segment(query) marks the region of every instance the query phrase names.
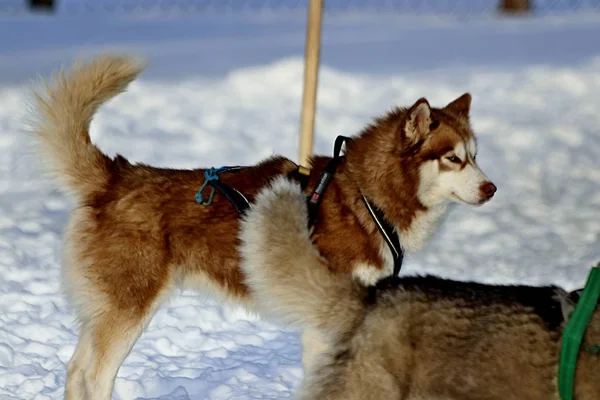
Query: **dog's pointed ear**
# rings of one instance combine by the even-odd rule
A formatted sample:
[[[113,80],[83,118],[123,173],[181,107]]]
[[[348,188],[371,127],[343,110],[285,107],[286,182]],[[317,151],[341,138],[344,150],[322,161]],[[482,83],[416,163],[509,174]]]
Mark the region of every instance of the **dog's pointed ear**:
[[[469,118],[469,115],[472,97],[470,93],[467,92],[462,95],[450,103],[444,108],[451,113],[455,115],[461,117]]]
[[[415,142],[427,135],[430,130],[430,126],[432,122],[431,115],[431,109],[429,103],[425,98],[421,98],[408,110],[404,126],[404,131],[407,138],[412,141]]]

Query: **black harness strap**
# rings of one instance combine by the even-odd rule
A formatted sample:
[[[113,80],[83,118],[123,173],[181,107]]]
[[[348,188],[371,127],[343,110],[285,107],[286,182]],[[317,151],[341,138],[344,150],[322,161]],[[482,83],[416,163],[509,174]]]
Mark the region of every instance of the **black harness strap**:
[[[342,145],[346,142],[352,139],[344,136],[338,136],[335,141],[333,157],[321,174],[313,192],[308,198],[309,226],[313,226],[316,222],[319,207],[322,199],[322,195],[332,179],[343,156],[340,156]],[[366,207],[389,248],[392,254],[394,264],[393,271],[393,276],[398,276],[403,263],[404,255],[400,242],[399,237],[394,228],[385,218],[383,212],[369,201],[363,194],[362,197]]]
[[[221,193],[232,205],[240,216],[241,216],[246,212],[250,205],[248,200],[242,193],[228,185],[223,183],[219,180],[213,180],[208,183],[215,189]]]
[[[250,202],[248,200],[242,193],[228,185],[220,181],[219,174],[226,172],[236,172],[246,167],[237,166],[231,167],[212,168],[205,171],[205,181],[204,183],[196,195],[196,200],[199,204],[206,205],[211,205],[215,190],[221,193],[232,205],[238,214],[242,216],[250,206]],[[212,187],[212,191],[207,202],[204,199],[203,191],[208,184]]]
[[[394,228],[385,218],[382,211],[374,205],[363,195],[362,197],[367,209],[388,246],[392,254],[394,263],[393,276],[398,276],[400,272],[403,263],[404,255],[400,242],[399,237]]]
[[[204,205],[210,205],[215,191],[220,192],[232,205],[241,217],[251,205],[248,199],[239,191],[220,181],[218,175],[224,172],[236,172],[246,167],[234,167],[223,167],[216,169],[210,169],[205,172],[205,182],[196,195],[197,202]],[[309,218],[308,224],[313,227],[316,223],[320,204],[324,193],[335,174],[337,168],[343,157],[340,155],[343,144],[352,138],[339,135],[335,140],[333,156],[322,172],[311,194],[307,199]],[[393,226],[386,220],[382,211],[362,195],[366,207],[389,248],[392,254],[394,264],[393,271],[393,276],[398,276],[402,266],[404,255],[398,235]],[[289,177],[299,182],[303,190],[307,187],[309,175],[300,172],[300,167],[287,175]],[[213,190],[208,201],[204,201],[203,190],[208,185],[212,186]]]
[[[342,158],[340,154],[343,143],[352,139],[344,136],[338,136],[335,141],[333,158],[331,159],[322,172],[311,195],[308,197],[307,201],[309,217],[309,226],[314,226],[316,223],[318,211],[322,198],[322,196],[333,177]]]
[[[225,197],[231,204],[239,215],[243,216],[250,206],[250,202],[245,195],[236,189],[226,184],[219,179],[219,174],[226,172],[237,172],[248,167],[236,166],[228,166],[226,167],[214,168],[208,169],[205,173],[205,181],[196,195],[196,199],[199,204],[210,205],[214,196],[214,191],[217,191]],[[299,182],[303,190],[307,187],[309,175],[300,173],[299,167],[287,175],[289,177]],[[204,200],[203,191],[209,185],[213,188],[208,200]]]

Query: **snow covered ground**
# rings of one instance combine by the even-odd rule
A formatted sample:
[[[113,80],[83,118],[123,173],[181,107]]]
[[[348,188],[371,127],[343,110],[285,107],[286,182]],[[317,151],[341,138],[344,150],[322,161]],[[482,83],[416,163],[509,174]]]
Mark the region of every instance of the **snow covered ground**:
[[[571,290],[584,284],[589,266],[600,260],[600,51],[600,19],[588,16],[517,21],[418,19],[375,16],[331,17],[324,27],[325,42],[318,100],[316,152],[329,154],[336,134],[353,135],[372,117],[397,104],[408,105],[424,95],[435,105],[442,105],[468,90],[473,94],[472,121],[479,138],[478,162],[500,190],[491,202],[479,208],[456,206],[429,247],[405,260],[405,274],[432,272],[448,277],[502,283],[560,284]],[[231,31],[215,32],[190,20],[181,21],[133,22],[139,30],[127,28],[126,21],[114,22],[71,19],[60,26],[47,20],[9,20],[0,26],[0,38],[10,30],[18,43],[0,43],[0,230],[0,399],[61,399],[67,363],[76,343],[73,316],[59,290],[59,256],[62,233],[72,201],[41,178],[33,157],[27,154],[29,138],[21,132],[27,86],[24,80],[74,57],[112,47],[149,55],[151,65],[129,91],[103,107],[92,125],[92,137],[102,149],[113,156],[117,151],[132,160],[161,166],[184,167],[248,164],[274,153],[297,158],[302,69],[303,17],[286,16],[286,21],[229,20]],[[115,390],[116,399],[222,399],[289,398],[302,376],[298,333],[267,324],[243,312],[187,292],[176,296],[158,313],[121,368]],[[165,28],[160,34],[141,29],[153,23]],[[69,35],[69,28],[80,29],[78,35]]]

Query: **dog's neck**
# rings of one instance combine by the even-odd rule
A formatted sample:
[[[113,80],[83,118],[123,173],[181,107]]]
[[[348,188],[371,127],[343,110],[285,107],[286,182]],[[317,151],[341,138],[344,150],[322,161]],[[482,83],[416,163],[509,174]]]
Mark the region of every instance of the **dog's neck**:
[[[413,218],[411,223],[406,229],[400,230],[400,239],[403,249],[408,252],[416,252],[420,250],[428,243],[432,236],[437,230],[443,218],[447,215],[448,209],[448,204],[441,204],[436,206],[427,208],[425,211],[418,211]]]
[[[389,187],[379,187],[363,175],[354,171],[365,169],[351,165],[347,159],[338,166],[338,178],[341,188],[345,192],[346,204],[358,218],[367,232],[374,235],[380,235],[372,219],[361,200],[356,202],[363,194],[376,206],[382,211],[387,221],[394,226],[400,237],[400,242],[403,249],[408,252],[416,252],[420,250],[426,245],[448,211],[448,204],[444,203],[431,207],[427,207],[422,204],[418,197],[416,184],[399,181],[391,191]],[[381,251],[387,260],[389,249],[385,248]]]
[[[392,253],[368,210],[362,197],[363,188],[359,186],[347,164],[347,158],[339,163],[334,177],[324,194],[320,209],[323,217],[322,221],[317,221],[315,239],[326,257],[331,257],[333,270],[350,272],[366,285],[374,284],[379,278],[393,273],[394,260]],[[402,248],[409,252],[415,252],[422,248],[436,229],[440,219],[446,212],[445,207],[435,208],[425,208],[419,203],[415,206],[416,197],[400,196],[396,200],[370,195],[374,192],[365,193],[372,204],[380,208],[387,222],[394,226],[399,235]],[[322,171],[331,158],[318,156],[311,159],[311,180],[307,189],[309,193],[313,190]],[[336,236],[330,240],[325,240],[321,238],[332,234]],[[385,206],[390,203],[396,206],[394,209]],[[390,213],[390,209],[397,210],[398,214]],[[333,249],[346,248],[341,252]],[[347,240],[352,240],[355,244],[349,244]]]

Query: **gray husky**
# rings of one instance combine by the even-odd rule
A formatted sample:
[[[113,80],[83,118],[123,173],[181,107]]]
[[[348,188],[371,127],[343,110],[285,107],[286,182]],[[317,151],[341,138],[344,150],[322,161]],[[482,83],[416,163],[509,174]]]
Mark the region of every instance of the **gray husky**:
[[[348,276],[333,276],[311,240],[305,196],[297,184],[281,177],[261,191],[242,223],[240,248],[247,282],[265,316],[292,327],[317,329],[328,337],[330,344],[305,374],[299,399],[312,399],[509,400],[559,400],[557,377],[562,330],[565,323],[564,306],[565,291],[557,287],[501,286],[453,281],[430,276],[422,277],[390,278],[380,281],[375,290],[367,288]],[[600,310],[596,309],[584,338],[575,377],[575,400],[600,400],[600,355],[588,349],[600,343]]]

